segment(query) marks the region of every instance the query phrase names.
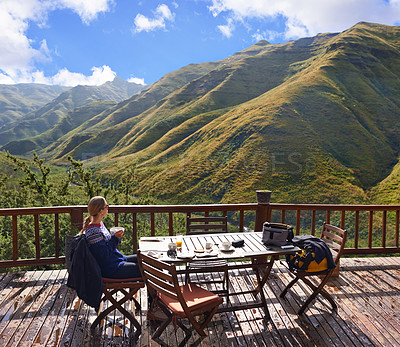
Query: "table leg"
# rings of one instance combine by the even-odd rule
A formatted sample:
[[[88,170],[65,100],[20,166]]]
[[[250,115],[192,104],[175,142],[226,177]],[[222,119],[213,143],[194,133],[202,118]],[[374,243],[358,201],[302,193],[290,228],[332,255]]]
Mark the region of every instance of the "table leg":
[[[259,275],[261,279],[258,283],[258,285],[256,289],[255,290],[255,294],[256,294],[262,291],[262,289],[266,282],[272,269],[274,262],[274,261],[279,259],[279,257],[277,256],[271,256],[271,258],[269,262],[265,263],[267,266],[264,272],[262,279],[260,275]],[[255,264],[259,264],[257,258],[252,258],[252,263]],[[258,267],[254,267],[254,270],[260,271],[258,270],[259,268]]]
[[[258,284],[254,294],[254,296],[255,298],[257,294],[260,293],[261,299],[264,309],[266,318],[267,318],[268,321],[271,318],[267,305],[265,296],[263,290],[263,286],[265,282],[265,280],[264,282],[265,275],[263,279],[261,279],[259,268],[260,267],[255,267],[255,271]]]

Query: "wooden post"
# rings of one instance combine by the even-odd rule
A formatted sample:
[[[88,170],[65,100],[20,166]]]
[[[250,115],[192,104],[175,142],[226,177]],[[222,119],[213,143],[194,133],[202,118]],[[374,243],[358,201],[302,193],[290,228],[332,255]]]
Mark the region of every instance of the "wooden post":
[[[258,205],[256,210],[255,225],[255,232],[259,232],[263,230],[263,223],[266,221],[270,221],[271,217],[271,210],[270,205],[271,193],[273,192],[266,190],[257,190],[256,192]]]
[[[73,208],[71,211],[70,215],[71,217],[71,234],[74,235],[78,233],[82,228],[83,224],[83,214],[82,210],[77,208]]]

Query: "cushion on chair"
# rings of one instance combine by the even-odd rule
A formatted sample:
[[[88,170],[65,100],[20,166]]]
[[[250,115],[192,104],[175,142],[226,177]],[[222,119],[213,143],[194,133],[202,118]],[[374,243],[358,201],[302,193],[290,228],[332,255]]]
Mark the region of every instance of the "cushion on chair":
[[[219,296],[209,291],[194,284],[189,283],[184,285],[180,286],[183,296],[188,307],[190,311],[198,310],[205,307],[212,305],[214,303],[216,304],[221,301]],[[185,315],[184,311],[179,301],[162,294],[159,294],[160,300],[164,302],[175,314],[183,318]]]

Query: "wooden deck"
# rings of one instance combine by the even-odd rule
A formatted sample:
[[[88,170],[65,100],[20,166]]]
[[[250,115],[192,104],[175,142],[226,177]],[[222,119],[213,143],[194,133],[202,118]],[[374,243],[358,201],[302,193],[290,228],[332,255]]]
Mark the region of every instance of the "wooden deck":
[[[195,332],[185,345],[190,346],[327,346],[400,346],[400,257],[377,257],[373,258],[346,258],[341,260],[341,275],[329,283],[328,290],[335,295],[339,309],[333,314],[325,299],[319,299],[300,317],[295,313],[299,306],[295,296],[290,291],[285,299],[280,299],[279,294],[291,277],[280,263],[276,265],[265,288],[272,320],[267,322],[263,318],[263,312],[257,309],[216,315],[208,327],[208,336],[201,340]],[[131,336],[129,323],[122,329],[115,323],[122,318],[115,314],[108,316],[110,324],[105,324],[92,339],[89,327],[96,313],[77,298],[74,292],[66,287],[66,270],[55,271],[32,271],[0,274],[0,346],[130,346],[158,346],[150,337],[156,326],[146,320],[146,290],[141,291],[138,296],[143,308],[141,313],[136,312],[136,316],[141,323],[143,331],[137,342]],[[237,272],[230,276],[232,288],[251,285],[255,278],[250,272]],[[171,324],[169,328],[161,337],[168,346],[177,346],[184,336],[179,328],[176,333]],[[299,297],[304,297],[304,287],[297,285],[294,288]],[[237,297],[236,300],[247,300],[247,297]]]

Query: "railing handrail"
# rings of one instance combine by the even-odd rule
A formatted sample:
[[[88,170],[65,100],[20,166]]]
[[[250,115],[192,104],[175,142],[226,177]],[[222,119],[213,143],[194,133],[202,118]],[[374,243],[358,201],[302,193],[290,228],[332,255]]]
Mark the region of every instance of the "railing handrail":
[[[203,212],[204,210],[213,211],[228,211],[241,209],[246,210],[254,210],[259,205],[256,203],[245,203],[241,204],[212,204],[190,205],[109,205],[109,213],[119,212],[117,213],[129,213],[136,212],[140,213],[163,212]],[[0,208],[0,216],[25,215],[31,215],[39,213],[47,214],[60,213],[67,213],[73,210],[80,210],[87,212],[87,205],[75,205],[73,206],[63,206],[41,207],[6,208]]]
[[[363,211],[367,211],[398,210],[400,209],[400,205],[378,205],[374,204],[366,205],[360,204],[356,205],[352,204],[300,204],[278,203],[272,203],[268,205],[270,205],[272,209],[276,209],[283,210],[281,209],[290,210],[332,210],[339,211],[343,210],[350,211],[357,211],[355,210]]]

